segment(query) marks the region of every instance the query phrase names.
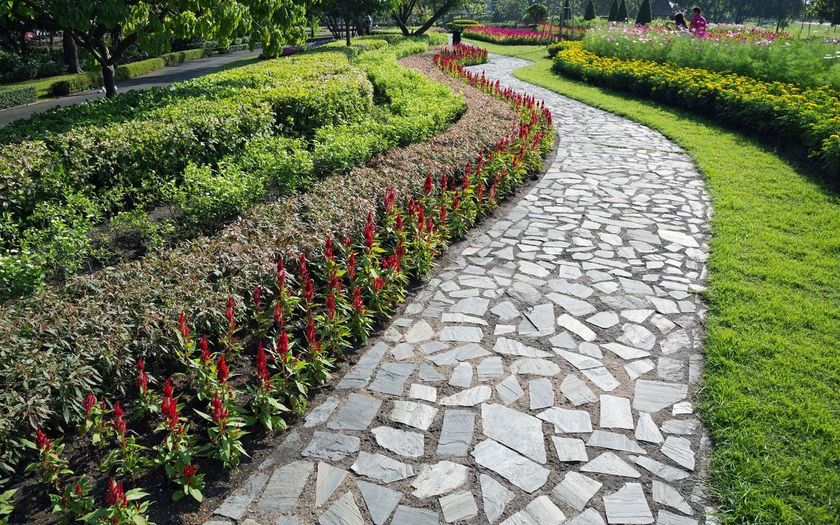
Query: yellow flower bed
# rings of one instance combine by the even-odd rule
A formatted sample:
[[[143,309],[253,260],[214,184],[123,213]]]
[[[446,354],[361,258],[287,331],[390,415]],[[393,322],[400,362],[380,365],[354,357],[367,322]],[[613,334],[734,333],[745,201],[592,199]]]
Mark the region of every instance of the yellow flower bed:
[[[836,176],[840,173],[840,93],[827,86],[803,89],[791,84],[758,81],[752,78],[731,74],[723,74],[701,69],[685,68],[648,61],[619,59],[599,56],[587,51],[577,42],[569,42],[556,54],[553,67],[556,72],[610,88],[628,91],[716,117],[726,122],[766,135],[792,142],[806,149],[811,157],[824,162],[830,173]]]

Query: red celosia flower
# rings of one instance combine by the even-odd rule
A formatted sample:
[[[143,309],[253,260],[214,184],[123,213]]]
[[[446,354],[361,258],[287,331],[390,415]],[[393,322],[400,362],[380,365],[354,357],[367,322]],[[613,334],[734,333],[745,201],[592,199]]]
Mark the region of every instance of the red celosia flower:
[[[440,207],[439,222],[441,223],[445,223],[447,218],[447,210],[445,205],[441,203]]]
[[[223,383],[227,381],[229,374],[229,369],[226,363],[224,354],[222,355],[217,362],[217,379]]]
[[[266,356],[262,342],[260,341],[258,345],[256,356],[256,368],[258,376],[264,385],[270,386],[270,378],[267,367],[267,363]]]
[[[371,213],[370,211],[367,217],[364,233],[365,239],[365,244],[368,249],[372,249],[374,244],[375,232],[375,228],[372,211]]]
[[[289,351],[289,344],[287,332],[284,328],[280,333],[278,337],[277,345],[278,351],[280,355],[284,360]]]
[[[277,284],[278,290],[282,291],[285,288],[286,274],[284,259],[281,257],[277,263]]]
[[[232,333],[236,327],[235,308],[235,304],[233,298],[229,296],[227,300],[225,311],[225,317],[228,322],[228,333]]]
[[[397,245],[395,249],[395,254],[398,260],[398,261],[402,261],[404,258],[406,254],[406,249],[402,240],[400,240]]]
[[[373,290],[375,294],[377,294],[383,289],[385,284],[385,280],[384,277],[379,276],[374,279],[373,284]]]
[[[124,492],[122,483],[115,482],[113,478],[109,478],[108,482],[108,486],[105,497],[105,504],[112,507],[124,507],[128,502]]]
[[[285,324],[283,314],[283,309],[281,304],[278,300],[274,305],[273,317],[276,322],[279,326],[283,326]]]
[[[324,256],[326,260],[330,261],[334,261],[333,239],[330,237],[328,237],[325,242],[324,251]]]
[[[40,451],[46,452],[51,448],[52,442],[40,428],[36,428],[35,435],[35,440],[36,448]]]
[[[308,320],[305,336],[310,348],[317,344],[317,337],[313,318],[311,316]]]
[[[137,362],[137,366],[138,374],[135,378],[135,384],[140,390],[141,394],[145,394],[148,389],[148,376],[144,370],[144,362],[141,356]]]
[[[169,377],[165,382],[163,388],[163,396],[165,397],[169,397],[171,398],[173,394],[173,388],[171,382],[171,377]]]
[[[188,340],[190,335],[189,328],[187,324],[185,313],[181,311],[178,317],[178,324],[179,330],[185,340]]]
[[[440,178],[440,181],[441,191],[445,191],[447,188],[448,181],[447,174],[443,173]]]
[[[350,252],[347,263],[347,272],[351,279],[354,279],[356,274],[356,256],[355,252]]]
[[[314,300],[314,284],[311,278],[307,275],[304,282],[304,287],[303,296],[307,303],[312,303]]]
[[[479,201],[483,200],[484,192],[484,185],[480,180],[479,182],[476,191],[476,196]]]
[[[214,398],[211,402],[212,411],[211,412],[211,417],[214,422],[219,425],[223,427],[225,423],[228,416],[228,411],[223,406],[217,394],[214,394]]]
[[[82,488],[79,482],[76,482],[76,483],[74,487],[74,491],[76,495],[81,495],[82,493]]]
[[[207,337],[206,334],[199,339],[199,346],[201,350],[201,357],[202,361],[206,364],[211,361],[211,355],[209,349]]]
[[[344,246],[349,248],[352,244],[352,239],[348,236],[347,238],[346,236],[343,242]]]
[[[432,191],[434,187],[434,185],[431,173],[428,173],[424,183],[424,191],[425,195],[429,195]]]
[[[97,399],[93,393],[89,392],[86,396],[83,401],[83,406],[85,413],[85,419],[89,418],[92,408],[97,404]]]
[[[252,298],[254,305],[257,310],[262,310],[263,306],[262,295],[262,287],[259,285],[257,285],[252,292]]]
[[[113,413],[114,417],[113,422],[113,426],[118,435],[121,437],[125,435],[127,428],[126,423],[124,419],[124,411],[121,407],[119,401],[117,401],[114,406]]]
[[[403,230],[403,219],[401,214],[397,213],[395,221],[395,228],[397,232],[402,232]]]
[[[307,261],[305,253],[301,253],[299,257],[299,265],[298,272],[300,279],[307,279],[308,275]]]
[[[198,468],[197,466],[189,465],[185,465],[183,468],[183,475],[184,479],[188,485],[191,483],[192,478],[196,475]]]
[[[394,188],[390,187],[386,189],[384,195],[384,201],[386,213],[390,211],[396,199],[396,193]]]
[[[363,310],[364,306],[361,293],[361,289],[355,288],[353,291],[353,296],[352,307],[354,311],[359,312]]]
[[[335,298],[333,294],[334,293],[330,293],[327,298],[326,303],[327,316],[330,320],[334,319],[335,315]]]

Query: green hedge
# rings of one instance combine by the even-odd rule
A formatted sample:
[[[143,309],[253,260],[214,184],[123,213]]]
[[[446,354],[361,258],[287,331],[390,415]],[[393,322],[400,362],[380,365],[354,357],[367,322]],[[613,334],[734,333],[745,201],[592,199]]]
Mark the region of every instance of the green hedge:
[[[166,61],[161,57],[159,57],[117,66],[115,74],[117,80],[126,80],[140,76],[163,68],[166,66]]]
[[[101,74],[97,72],[95,73],[81,73],[68,78],[64,80],[58,81],[52,84],[49,89],[49,95],[55,97],[64,96],[97,88],[102,85]]]
[[[35,88],[31,87],[19,88],[4,90],[0,90],[0,109],[4,109],[12,107],[31,103],[37,101],[37,92]]]
[[[199,48],[197,49],[193,49],[167,53],[160,56],[160,58],[164,60],[166,66],[170,66],[211,56],[213,50],[205,48]]]

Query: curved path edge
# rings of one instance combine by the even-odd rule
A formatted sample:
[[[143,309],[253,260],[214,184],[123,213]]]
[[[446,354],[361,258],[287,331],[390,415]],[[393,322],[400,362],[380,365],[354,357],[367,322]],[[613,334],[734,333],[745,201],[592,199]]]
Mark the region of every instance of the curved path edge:
[[[695,412],[700,377],[706,308],[700,296],[707,274],[710,205],[702,177],[686,154],[656,131],[516,79],[511,73],[529,61],[492,55],[489,64],[473,68],[513,89],[535,95],[551,109],[559,136],[558,154],[544,176],[514,205],[482,225],[484,230],[456,248],[445,266],[407,304],[404,312],[363,352],[357,364],[337,382],[336,390],[294,427],[276,451],[216,509],[209,523],[287,524],[373,524],[502,523],[509,525],[659,524],[674,525],[713,523],[705,487],[709,440]]]

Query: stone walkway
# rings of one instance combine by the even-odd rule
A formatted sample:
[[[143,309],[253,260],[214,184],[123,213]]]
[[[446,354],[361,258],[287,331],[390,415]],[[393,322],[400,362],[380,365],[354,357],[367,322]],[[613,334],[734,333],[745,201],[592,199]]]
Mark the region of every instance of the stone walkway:
[[[495,56],[483,68],[488,76],[544,100],[552,110],[560,137],[558,155],[545,176],[513,207],[489,224],[434,277],[337,385],[336,391],[290,432],[278,451],[216,510],[211,522],[261,524],[367,524],[418,525],[456,522],[519,525],[647,524],[678,525],[709,523],[703,485],[709,444],[693,404],[702,368],[701,345],[706,309],[697,294],[706,276],[709,199],[690,159],[662,136],[642,126],[514,79],[510,73],[527,62]]]

